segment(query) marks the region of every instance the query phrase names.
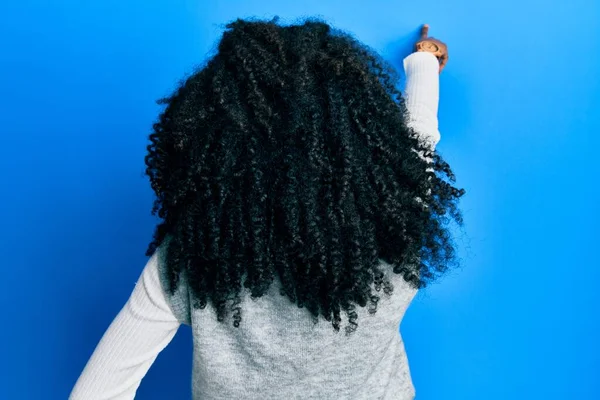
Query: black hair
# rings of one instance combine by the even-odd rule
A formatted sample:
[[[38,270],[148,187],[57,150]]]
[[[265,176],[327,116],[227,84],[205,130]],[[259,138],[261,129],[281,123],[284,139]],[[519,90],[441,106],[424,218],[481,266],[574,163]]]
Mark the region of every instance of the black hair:
[[[161,101],[166,107],[153,127],[146,163],[151,185],[157,196],[153,211],[161,220],[146,254],[150,255],[164,243],[170,292],[177,289],[181,272],[185,272],[194,307],[201,308],[212,302],[219,321],[225,321],[230,312],[236,328],[242,319],[239,304],[244,289],[254,298],[263,296],[275,278],[281,280],[281,294],[311,313],[316,322],[321,315],[339,331],[342,312],[348,316],[347,332],[357,329],[356,305],[376,311],[381,290],[390,295],[393,291],[386,269],[403,276],[414,288],[424,287],[457,261],[449,223],[462,221],[456,202],[465,192],[453,186],[454,176],[448,164],[407,126],[405,105],[397,84],[399,75],[368,46],[316,19],[285,26],[275,21],[236,20],[227,25],[214,56],[186,79],[171,96]]]

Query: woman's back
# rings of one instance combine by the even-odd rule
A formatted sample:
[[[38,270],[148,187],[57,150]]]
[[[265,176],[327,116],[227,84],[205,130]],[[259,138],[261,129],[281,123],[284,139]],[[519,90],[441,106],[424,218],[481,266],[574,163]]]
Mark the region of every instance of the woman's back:
[[[213,310],[193,310],[190,321],[194,336],[193,399],[293,399],[312,400],[335,399],[412,399],[414,395],[406,354],[399,330],[400,323],[405,311],[416,292],[400,276],[392,274],[391,278],[394,285],[394,296],[382,296],[377,313],[371,315],[367,308],[358,308],[360,327],[351,335],[334,331],[329,324],[321,323],[314,324],[305,309],[299,308],[286,297],[279,294],[280,284],[276,280],[266,295],[254,300],[245,295],[240,305],[242,313],[249,322],[238,327],[218,322],[214,317]]]
[[[161,219],[148,252],[150,258],[128,302],[103,337],[73,391],[71,399],[132,399],[144,375],[183,323],[192,327],[194,346],[192,392],[195,399],[412,399],[415,395],[398,326],[417,289],[445,271],[453,259],[453,247],[447,224],[450,216],[461,221],[456,203],[463,192],[452,186],[453,174],[448,165],[433,151],[439,137],[437,119],[440,61],[431,51],[416,52],[405,59],[407,83],[403,99],[387,63],[349,36],[334,34],[326,23],[310,22],[285,28],[272,23],[236,21],[225,34],[215,57],[176,91],[154,129],[146,161],[151,183],[158,197],[154,209]]]

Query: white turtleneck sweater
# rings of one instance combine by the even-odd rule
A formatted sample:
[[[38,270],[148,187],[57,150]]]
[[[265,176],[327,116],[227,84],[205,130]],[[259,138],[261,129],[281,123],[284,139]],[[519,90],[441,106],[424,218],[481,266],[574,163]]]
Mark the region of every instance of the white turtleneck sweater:
[[[376,314],[372,315],[358,307],[360,328],[349,337],[334,332],[330,324],[321,323],[314,326],[305,309],[300,309],[278,293],[278,287],[274,282],[271,291],[257,301],[244,300],[241,310],[246,322],[238,328],[217,321],[209,304],[204,311],[190,308],[184,281],[176,294],[170,297],[164,289],[164,273],[160,250],[149,259],[130,297],[101,339],[71,393],[70,400],[132,400],[144,376],[158,355],[171,341],[182,323],[192,326],[194,345],[194,360],[191,390],[195,400],[223,399],[232,400],[255,399],[282,399],[323,400],[414,399],[414,392],[403,342],[398,330],[401,319],[415,293],[398,275],[390,273],[389,277],[395,288],[391,298],[382,298]],[[409,114],[409,124],[422,139],[435,146],[439,140],[437,115],[439,92],[439,63],[433,54],[422,52],[410,55],[403,61],[407,79],[404,93]]]

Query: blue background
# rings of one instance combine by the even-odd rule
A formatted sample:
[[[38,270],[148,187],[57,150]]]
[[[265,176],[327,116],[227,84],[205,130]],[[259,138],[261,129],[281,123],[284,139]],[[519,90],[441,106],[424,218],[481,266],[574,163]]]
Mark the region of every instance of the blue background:
[[[420,23],[429,22],[432,34],[449,43],[450,61],[441,79],[440,127],[443,134],[439,149],[451,163],[468,195],[464,200],[465,232],[460,237],[462,268],[418,296],[402,323],[418,399],[600,399],[600,389],[598,224],[599,220],[596,150],[599,144],[599,2],[592,0],[553,2],[534,0],[479,1],[475,0],[387,1],[200,1],[164,0],[45,1],[19,0],[0,5],[0,163],[1,257],[0,399],[65,399],[99,339],[128,296],[146,260],[144,253],[155,222],[150,214],[152,194],[143,173],[146,138],[159,109],[154,100],[171,92],[178,80],[206,57],[222,31],[224,23],[239,16],[281,17],[285,20],[318,14],[378,50],[398,66],[414,40]],[[170,347],[159,357],[139,389],[138,399],[189,399],[191,348],[189,329],[182,329]]]

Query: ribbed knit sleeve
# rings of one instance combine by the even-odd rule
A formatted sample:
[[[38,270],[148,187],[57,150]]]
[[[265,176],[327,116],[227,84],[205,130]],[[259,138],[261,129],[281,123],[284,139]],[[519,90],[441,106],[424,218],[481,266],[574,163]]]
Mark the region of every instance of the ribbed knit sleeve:
[[[178,330],[180,323],[163,289],[160,275],[162,268],[159,268],[160,252],[157,252],[149,259],[126,304],[118,314],[100,341],[79,378],[69,398],[73,400],[128,400],[133,399],[142,379],[158,355],[170,342]],[[180,315],[186,315],[185,308],[179,308]]]
[[[415,52],[404,59],[404,67],[407,79],[404,93],[405,101],[408,111],[408,123],[425,143],[434,148],[440,140],[440,135],[438,127],[439,78],[439,63],[437,59],[433,54],[426,52]]]

